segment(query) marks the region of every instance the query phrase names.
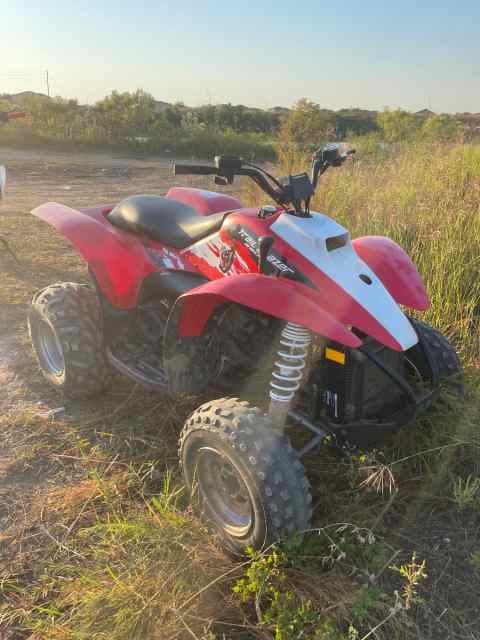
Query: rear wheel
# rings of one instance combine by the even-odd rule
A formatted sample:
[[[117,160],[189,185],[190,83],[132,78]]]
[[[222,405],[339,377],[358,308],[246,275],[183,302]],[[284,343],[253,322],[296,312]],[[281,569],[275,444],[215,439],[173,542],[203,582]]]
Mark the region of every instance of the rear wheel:
[[[247,403],[234,398],[224,398],[202,405],[190,416],[182,432],[180,440],[180,458],[187,487],[197,500],[201,513],[218,531],[224,545],[229,551],[243,555],[247,547],[260,549],[276,541],[283,535],[309,529],[311,517],[311,501],[310,486],[303,466],[286,436],[276,433],[269,417]]]
[[[70,397],[78,397],[90,395],[101,391],[104,386],[106,371],[103,343],[101,310],[97,296],[88,286],[74,283],[58,283],[45,288],[34,296],[28,318],[29,332],[36,356],[44,377]]]

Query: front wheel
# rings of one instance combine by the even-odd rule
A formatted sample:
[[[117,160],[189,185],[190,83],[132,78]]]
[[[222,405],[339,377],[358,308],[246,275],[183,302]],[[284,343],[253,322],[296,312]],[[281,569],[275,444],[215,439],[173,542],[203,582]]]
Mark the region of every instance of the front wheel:
[[[203,404],[187,420],[180,439],[180,457],[186,484],[189,490],[197,499],[201,512],[219,532],[223,544],[230,551],[243,556],[248,546],[260,550],[278,540],[282,535],[305,531],[311,526],[311,501],[310,486],[303,466],[286,436],[275,432],[270,418],[246,402],[233,398],[224,398]]]
[[[454,393],[463,394],[463,386],[461,378],[463,370],[460,359],[454,348],[446,337],[436,329],[423,321],[410,317],[409,319],[419,338],[419,343],[406,352],[407,360],[424,381],[431,381],[431,375],[425,354],[420,345],[428,352],[428,357],[436,371],[439,382],[451,388]]]
[[[73,283],[58,283],[47,287],[34,296],[28,318],[29,332],[36,356],[44,377],[68,397],[78,397],[91,395],[102,390],[105,382],[106,368],[103,345],[102,320],[99,301],[94,291],[89,286]]]

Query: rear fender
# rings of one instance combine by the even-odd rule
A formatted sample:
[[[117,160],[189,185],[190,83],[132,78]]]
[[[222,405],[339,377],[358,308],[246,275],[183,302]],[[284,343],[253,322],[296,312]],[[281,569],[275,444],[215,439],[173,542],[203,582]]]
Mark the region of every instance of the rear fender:
[[[349,347],[355,348],[361,345],[360,339],[308,295],[307,286],[282,278],[274,278],[259,274],[242,274],[221,278],[207,283],[196,288],[181,296],[175,305],[180,305],[179,313],[171,315],[178,318],[178,333],[182,336],[197,336],[201,335],[208,320],[219,304],[229,301],[254,309],[283,320],[301,325],[316,333]]]
[[[150,262],[142,243],[136,238],[111,225],[105,220],[104,213],[111,208],[98,207],[79,211],[58,203],[47,203],[33,210],[32,214],[53,226],[67,239],[71,242],[86,261],[94,274],[99,287],[109,302],[115,307],[122,309],[135,308],[143,281],[149,274],[156,271],[155,266]]]
[[[397,303],[409,308],[423,311],[427,309],[430,303],[421,277],[412,261],[405,251],[395,242],[385,237],[377,236],[365,236],[353,240],[352,244],[359,257],[368,265],[381,281],[390,294]]]

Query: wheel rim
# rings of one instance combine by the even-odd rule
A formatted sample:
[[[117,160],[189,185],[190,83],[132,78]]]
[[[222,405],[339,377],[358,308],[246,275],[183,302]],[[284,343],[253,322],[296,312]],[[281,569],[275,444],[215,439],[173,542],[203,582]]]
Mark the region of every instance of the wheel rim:
[[[40,353],[44,365],[48,372],[56,376],[60,376],[63,374],[65,367],[65,362],[62,348],[59,340],[54,330],[45,322],[41,322],[38,328],[37,334]]]
[[[248,534],[254,524],[254,511],[252,497],[240,471],[232,461],[222,453],[211,447],[202,447],[199,451],[199,456],[197,468],[197,476],[200,493],[207,505],[211,516],[222,529],[232,537],[243,538]]]

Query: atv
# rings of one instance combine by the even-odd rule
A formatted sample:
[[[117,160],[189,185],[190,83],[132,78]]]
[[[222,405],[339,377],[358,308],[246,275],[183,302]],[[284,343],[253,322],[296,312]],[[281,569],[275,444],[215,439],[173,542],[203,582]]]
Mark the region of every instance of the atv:
[[[190,415],[181,433],[179,453],[186,486],[229,550],[242,555],[247,547],[259,549],[287,534],[309,530],[312,514],[312,497],[302,458],[327,439],[342,451],[376,446],[388,435],[409,424],[437,398],[442,381],[461,372],[460,362],[450,343],[435,329],[401,310],[425,311],[430,303],[418,271],[401,247],[385,237],[371,236],[351,239],[347,230],[327,215],[309,210],[320,176],[330,167],[340,167],[352,152],[339,145],[329,145],[313,154],[311,172],[277,178],[261,167],[234,156],[217,156],[213,165],[174,164],[175,175],[212,175],[217,185],[231,185],[237,176],[247,176],[265,192],[272,203],[244,209],[240,201],[229,195],[188,187],[172,187],[166,195],[133,195],[116,204],[76,210],[58,203],[46,203],[32,213],[57,228],[76,248],[87,262],[93,286],[73,283],[53,284],[34,295],[29,317],[29,331],[41,370],[48,380],[71,398],[97,393],[106,385],[112,368],[147,388],[164,394],[206,394],[209,399]]]

